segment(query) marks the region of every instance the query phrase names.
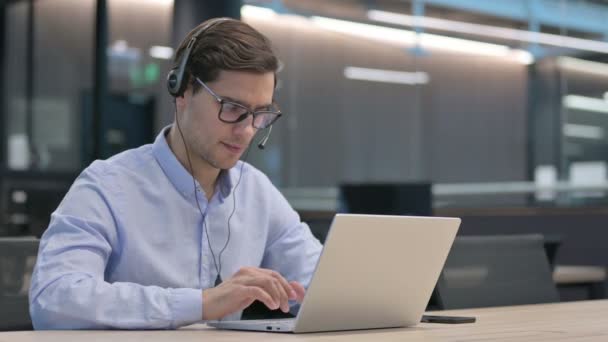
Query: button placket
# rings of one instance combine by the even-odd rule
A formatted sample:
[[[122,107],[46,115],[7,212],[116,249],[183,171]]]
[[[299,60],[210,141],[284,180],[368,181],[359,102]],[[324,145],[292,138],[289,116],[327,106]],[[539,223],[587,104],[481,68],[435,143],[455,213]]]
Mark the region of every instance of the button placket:
[[[203,288],[209,288],[213,286],[212,281],[209,275],[212,273],[213,266],[212,262],[212,258],[207,241],[208,237],[208,232],[207,225],[204,223],[206,219],[206,215],[200,223],[201,235],[201,276],[200,283]]]
[[[207,211],[209,207],[209,203],[207,201],[203,191],[202,192],[198,186],[194,196],[199,196],[198,201],[194,201],[194,206],[200,205],[200,208],[193,208],[198,217],[197,221],[197,226],[200,232],[200,264],[199,283],[202,289],[211,287],[211,281],[209,278],[210,271],[213,266],[211,262],[211,254],[209,250],[207,241],[208,237],[208,233],[206,221],[208,215]]]

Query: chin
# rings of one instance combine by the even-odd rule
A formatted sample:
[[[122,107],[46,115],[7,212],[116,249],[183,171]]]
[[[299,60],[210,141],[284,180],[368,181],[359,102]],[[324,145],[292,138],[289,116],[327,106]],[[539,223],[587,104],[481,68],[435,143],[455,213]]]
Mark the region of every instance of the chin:
[[[236,165],[240,158],[236,158],[232,159],[228,159],[221,161],[220,161],[215,165],[218,165],[220,169],[222,169],[226,170],[232,168]]]
[[[235,166],[240,158],[242,156],[229,155],[218,153],[212,153],[214,154],[207,155],[201,154],[202,159],[204,159],[208,164],[217,169],[227,170]]]

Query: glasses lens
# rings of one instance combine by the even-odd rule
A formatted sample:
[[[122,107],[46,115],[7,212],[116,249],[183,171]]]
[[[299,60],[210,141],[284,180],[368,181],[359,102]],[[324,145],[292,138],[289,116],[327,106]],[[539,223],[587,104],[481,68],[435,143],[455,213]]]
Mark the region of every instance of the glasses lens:
[[[278,113],[268,112],[257,112],[253,123],[254,127],[261,129],[267,128],[269,126],[274,123],[275,120],[279,117]]]
[[[245,114],[249,111],[245,108],[237,104],[229,102],[224,102],[220,113],[220,117],[223,121],[227,122],[231,122],[233,123],[239,121],[240,118]]]

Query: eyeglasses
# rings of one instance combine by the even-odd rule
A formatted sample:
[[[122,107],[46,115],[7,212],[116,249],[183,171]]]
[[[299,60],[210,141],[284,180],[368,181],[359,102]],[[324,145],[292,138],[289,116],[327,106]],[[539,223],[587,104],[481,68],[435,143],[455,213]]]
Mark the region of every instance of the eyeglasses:
[[[226,123],[237,123],[246,119],[249,115],[253,116],[252,124],[254,128],[261,129],[269,127],[279,119],[282,115],[282,113],[276,104],[272,104],[265,110],[252,111],[247,107],[241,104],[224,99],[216,94],[203,82],[197,77],[195,77],[196,81],[206,89],[215,99],[220,105],[220,109],[218,115],[219,120]]]

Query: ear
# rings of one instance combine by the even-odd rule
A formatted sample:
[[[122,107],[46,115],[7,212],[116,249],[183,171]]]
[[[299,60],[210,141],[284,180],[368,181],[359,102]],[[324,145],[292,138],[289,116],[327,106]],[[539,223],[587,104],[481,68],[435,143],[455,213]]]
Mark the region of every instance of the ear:
[[[183,112],[185,108],[186,104],[185,94],[181,95],[183,96],[176,96],[174,99],[176,106],[178,112]]]
[[[193,94],[192,93],[192,88],[189,84],[184,91],[181,96],[178,96],[174,98],[177,108],[178,112],[181,112],[185,110]]]

